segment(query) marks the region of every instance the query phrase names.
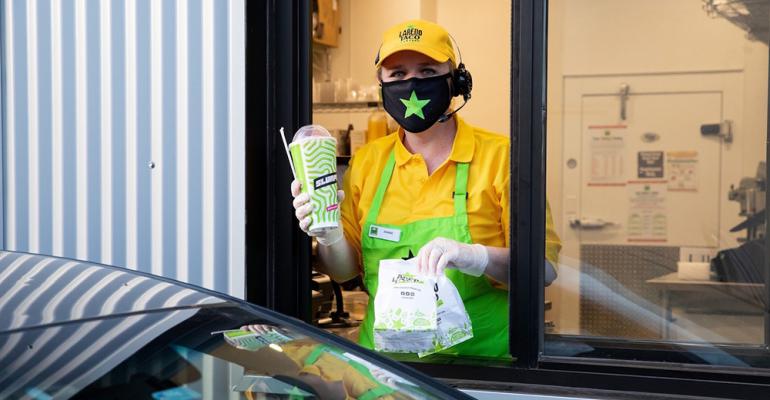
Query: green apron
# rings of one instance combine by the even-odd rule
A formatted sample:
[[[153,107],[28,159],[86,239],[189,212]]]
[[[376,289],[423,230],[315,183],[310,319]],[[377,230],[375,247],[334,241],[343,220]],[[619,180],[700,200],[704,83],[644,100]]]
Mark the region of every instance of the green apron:
[[[380,179],[376,193],[362,230],[362,249],[364,273],[364,281],[370,295],[370,299],[365,317],[360,330],[359,342],[362,346],[373,349],[374,297],[377,293],[379,260],[406,258],[416,255],[421,248],[434,238],[443,237],[463,243],[472,243],[468,222],[466,205],[467,197],[468,163],[456,163],[455,190],[453,194],[454,204],[454,215],[447,217],[440,217],[425,219],[402,225],[378,224],[377,220],[395,165],[395,154],[391,152]],[[463,301],[472,323],[473,338],[443,351],[440,353],[468,356],[508,357],[508,347],[508,293],[504,290],[493,288],[485,276],[475,277],[463,273],[455,269],[446,269],[445,274],[455,285]],[[390,235],[382,235],[383,229]]]

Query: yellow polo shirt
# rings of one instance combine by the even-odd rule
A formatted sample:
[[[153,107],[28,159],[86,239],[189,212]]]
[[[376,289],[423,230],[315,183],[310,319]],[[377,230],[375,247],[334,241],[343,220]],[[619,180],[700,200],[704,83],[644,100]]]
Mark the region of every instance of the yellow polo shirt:
[[[459,116],[455,116],[458,127],[452,149],[447,160],[430,175],[422,155],[410,153],[403,144],[403,130],[399,131],[371,142],[360,148],[352,158],[343,180],[343,189],[346,195],[341,207],[343,228],[347,241],[356,248],[360,259],[362,230],[377,188],[383,170],[391,151],[395,150],[395,167],[377,219],[378,223],[400,225],[428,218],[453,216],[454,210],[452,194],[455,188],[456,163],[469,163],[467,213],[472,242],[495,247],[509,247],[510,177],[510,141],[508,137],[480,129],[465,123]],[[546,210],[546,258],[556,265],[561,244],[554,230],[549,206]]]

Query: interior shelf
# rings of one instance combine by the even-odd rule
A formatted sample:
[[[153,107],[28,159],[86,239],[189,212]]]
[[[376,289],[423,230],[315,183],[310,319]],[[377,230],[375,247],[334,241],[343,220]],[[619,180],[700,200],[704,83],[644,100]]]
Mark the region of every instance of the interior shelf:
[[[312,106],[314,112],[368,112],[374,109],[382,107],[382,103],[377,101],[358,101],[354,102],[327,102],[313,103]]]

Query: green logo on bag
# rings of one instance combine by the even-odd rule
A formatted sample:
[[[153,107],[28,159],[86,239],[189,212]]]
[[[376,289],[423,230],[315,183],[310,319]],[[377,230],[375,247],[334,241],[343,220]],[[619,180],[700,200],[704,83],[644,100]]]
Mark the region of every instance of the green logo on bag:
[[[411,273],[406,272],[408,273],[399,274],[395,276],[392,280],[393,284],[415,283],[421,284],[424,283],[424,282]]]

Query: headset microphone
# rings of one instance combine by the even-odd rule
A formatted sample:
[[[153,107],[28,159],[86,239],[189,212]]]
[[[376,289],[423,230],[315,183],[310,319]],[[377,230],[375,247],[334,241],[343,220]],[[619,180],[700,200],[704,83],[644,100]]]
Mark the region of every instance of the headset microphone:
[[[467,104],[467,98],[464,97],[464,103],[457,109],[453,111],[448,114],[445,114],[438,118],[437,122],[441,123],[445,122],[451,118],[451,116],[458,112],[461,109]],[[468,98],[470,97],[469,95]]]

